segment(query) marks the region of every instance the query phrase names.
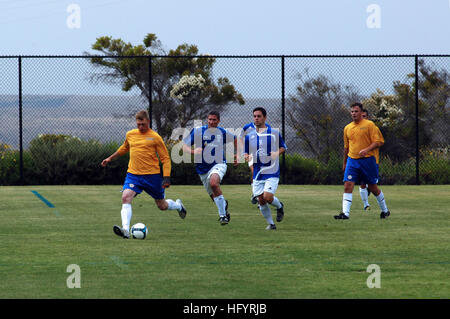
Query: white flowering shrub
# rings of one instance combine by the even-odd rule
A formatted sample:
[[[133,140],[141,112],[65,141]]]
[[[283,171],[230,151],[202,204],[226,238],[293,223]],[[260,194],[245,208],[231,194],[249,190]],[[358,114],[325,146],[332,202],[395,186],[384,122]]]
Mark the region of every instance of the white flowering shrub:
[[[403,119],[404,113],[400,106],[399,96],[393,95],[385,95],[381,90],[377,89],[377,92],[372,94],[370,98],[363,101],[364,108],[366,108],[369,112],[369,119],[375,122],[382,127],[391,127],[396,125],[400,123]]]
[[[170,92],[170,97],[177,99],[181,101],[186,98],[195,94],[199,94],[205,85],[205,79],[200,74],[196,76],[194,75],[185,75],[181,77],[179,81],[175,84]]]

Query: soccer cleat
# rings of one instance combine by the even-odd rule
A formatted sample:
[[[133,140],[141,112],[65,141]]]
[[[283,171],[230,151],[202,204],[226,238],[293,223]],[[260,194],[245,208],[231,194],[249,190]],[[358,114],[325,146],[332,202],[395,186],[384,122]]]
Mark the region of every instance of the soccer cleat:
[[[228,219],[228,223],[230,221],[231,217],[228,211],[228,200],[226,200],[226,205],[225,209],[226,213],[226,218]]]
[[[180,204],[181,208],[178,212],[179,212],[179,215],[181,219],[184,219],[186,216],[187,212],[185,208],[180,199],[178,199],[177,198],[176,203]]]
[[[348,216],[341,212],[339,215],[335,215],[334,218],[335,219],[349,219],[349,216]]]
[[[388,212],[381,212],[380,217],[381,219],[385,219],[390,216],[390,211],[386,211]]]
[[[270,224],[264,229],[269,230],[276,230],[277,229],[275,224]]]
[[[277,222],[281,222],[283,220],[284,216],[284,204],[281,202],[280,201],[281,207],[282,208],[277,209],[277,215],[276,220]]]
[[[221,225],[225,225],[229,223],[229,220],[227,216],[221,216],[219,220]]]
[[[368,194],[366,195],[370,196],[371,192],[368,188],[367,190]]]
[[[113,228],[113,232],[117,235],[125,239],[129,239],[130,237],[129,231],[122,228],[116,225],[114,225]]]
[[[368,206],[364,206],[364,210],[367,211],[371,209],[370,206],[371,205],[366,205]]]
[[[257,204],[258,202],[258,197],[257,196],[253,196],[252,194],[251,201],[252,204]]]

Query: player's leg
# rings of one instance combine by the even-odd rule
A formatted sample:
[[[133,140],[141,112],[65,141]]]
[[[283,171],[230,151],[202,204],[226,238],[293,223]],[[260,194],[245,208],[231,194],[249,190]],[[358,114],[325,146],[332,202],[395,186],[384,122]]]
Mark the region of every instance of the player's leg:
[[[350,210],[352,203],[352,195],[355,183],[358,182],[359,162],[349,157],[347,161],[346,168],[344,172],[344,193],[342,199],[342,212],[338,215],[333,216],[336,219],[348,219],[349,217]]]
[[[279,178],[272,177],[272,178],[267,179],[264,189],[264,200],[268,203],[273,206],[277,209],[277,222],[281,222],[283,220],[284,216],[284,205],[275,195],[279,182]]]
[[[273,230],[277,229],[272,218],[271,211],[268,202],[264,199],[268,197],[263,195],[265,195],[264,189],[266,182],[266,180],[253,180],[253,194],[258,197],[259,205],[259,209],[261,213],[265,219],[267,223],[266,231],[267,230]]]
[[[227,168],[226,164],[217,164],[213,166],[208,174],[208,180],[209,188],[212,193],[212,197],[218,209],[219,216],[219,220],[221,225],[225,225],[229,223],[230,219],[230,215],[227,210],[228,203],[224,196],[220,187],[220,183],[222,179],[226,172]]]
[[[139,185],[140,183],[139,176],[127,173],[124,183],[122,193],[122,206],[121,213],[122,227],[117,226],[119,225],[114,225],[113,228],[114,233],[119,236],[125,238],[129,238],[129,231],[132,215],[132,202],[133,198],[142,192],[142,190]]]
[[[366,165],[365,170],[367,177],[368,189],[373,193],[377,200],[379,206],[381,210],[380,217],[382,220],[390,216],[390,212],[387,207],[384,195],[380,188],[377,186],[378,180],[378,166],[376,163],[375,157],[370,157],[365,164]]]
[[[364,210],[370,210],[370,205],[368,201],[368,194],[369,196],[368,190],[365,183],[361,183],[360,188],[359,186],[359,191],[361,199],[363,202]]]
[[[165,199],[165,190],[162,186],[163,179],[160,174],[152,174],[150,175],[145,175],[145,186],[144,190],[155,200],[155,203],[159,209],[164,211],[167,210],[174,210],[178,211],[180,218],[184,219],[186,216],[186,210],[180,199],[174,201],[171,199]]]

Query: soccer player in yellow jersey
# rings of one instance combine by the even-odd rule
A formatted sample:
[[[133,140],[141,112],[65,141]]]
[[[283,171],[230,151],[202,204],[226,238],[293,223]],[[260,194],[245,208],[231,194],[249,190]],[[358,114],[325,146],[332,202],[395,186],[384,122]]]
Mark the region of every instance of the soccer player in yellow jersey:
[[[368,201],[368,196],[369,198],[370,193],[367,188],[367,184],[363,183],[362,182],[359,188],[360,196],[363,202],[364,208],[364,210],[370,210],[370,205]],[[375,156],[377,165],[379,165],[379,148],[375,148],[377,149],[374,149],[375,154],[373,155]],[[362,118],[367,120],[369,119],[368,112],[365,108],[362,111]],[[376,126],[375,126],[378,131],[379,134],[381,134],[378,127]]]
[[[112,228],[115,234],[124,238],[129,238],[129,231],[132,214],[132,199],[143,191],[144,191],[154,198],[157,207],[161,210],[177,210],[181,218],[184,219],[186,215],[186,210],[179,198],[175,201],[169,199],[165,200],[165,188],[170,187],[171,160],[166,147],[160,135],[148,127],[150,122],[148,112],[144,110],[136,113],[136,119],[137,129],[130,130],[126,134],[126,139],[119,149],[110,156],[102,161],[101,165],[104,167],[115,158],[130,152],[130,158],[127,173],[123,187],[121,216],[122,220],[122,228],[116,225]],[[161,161],[163,166],[163,178],[161,175],[159,161]]]
[[[384,138],[373,122],[362,118],[362,113],[363,107],[361,103],[353,103],[351,106],[351,114],[353,121],[344,128],[344,160],[343,164],[344,176],[344,191],[342,205],[342,212],[338,215],[334,216],[335,219],[348,219],[352,202],[352,193],[356,182],[359,184],[364,183],[368,185],[368,189],[374,194],[380,207],[381,211],[380,218],[387,218],[390,214],[385,201],[383,192],[377,187],[378,177],[378,168],[375,156],[375,150],[384,144]]]

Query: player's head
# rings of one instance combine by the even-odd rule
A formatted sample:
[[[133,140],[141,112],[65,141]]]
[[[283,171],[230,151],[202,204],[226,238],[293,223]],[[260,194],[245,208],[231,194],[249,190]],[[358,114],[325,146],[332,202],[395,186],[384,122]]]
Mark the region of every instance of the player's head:
[[[207,117],[208,123],[208,127],[217,127],[220,121],[220,113],[217,111],[213,110],[208,113],[208,119]]]
[[[368,111],[365,109],[363,109],[362,112],[362,118],[364,119],[368,119]]]
[[[363,107],[362,103],[356,102],[352,104],[351,103],[350,109],[351,107],[351,114],[353,121],[358,122],[362,119],[362,115]]]
[[[142,111],[137,112],[135,116],[136,120],[137,127],[141,133],[145,133],[149,130],[149,126],[150,122],[149,115],[148,111],[144,110],[140,110]]]
[[[256,127],[260,127],[264,125],[266,120],[267,113],[265,109],[261,107],[256,107],[258,108],[253,109],[253,120]]]

